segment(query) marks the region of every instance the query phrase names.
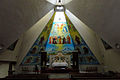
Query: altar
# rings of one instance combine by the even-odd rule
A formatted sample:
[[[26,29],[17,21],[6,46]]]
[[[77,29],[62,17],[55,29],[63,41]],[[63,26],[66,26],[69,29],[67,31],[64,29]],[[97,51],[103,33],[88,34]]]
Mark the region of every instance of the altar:
[[[70,68],[71,67],[70,64],[71,59],[70,61],[70,55],[64,55],[60,52],[61,53],[57,53],[57,55],[50,55],[50,68]]]
[[[66,62],[54,62],[52,65],[52,67],[57,68],[64,68],[68,67],[68,63]]]

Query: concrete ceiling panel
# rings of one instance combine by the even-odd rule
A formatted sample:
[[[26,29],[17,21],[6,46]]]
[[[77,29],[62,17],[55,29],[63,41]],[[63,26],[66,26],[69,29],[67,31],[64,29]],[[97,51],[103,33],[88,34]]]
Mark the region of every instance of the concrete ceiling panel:
[[[11,44],[17,39],[19,38],[21,34],[22,34],[26,31],[40,19],[47,13],[52,9],[53,9],[54,5],[51,4],[45,0],[0,0],[0,47],[1,45],[4,49],[6,48]]]
[[[120,21],[119,23],[120,19],[120,0],[73,0],[73,1],[66,5],[64,6],[69,10],[75,15],[89,27],[92,29],[100,36],[111,45],[112,45],[114,48],[116,43],[120,44]]]

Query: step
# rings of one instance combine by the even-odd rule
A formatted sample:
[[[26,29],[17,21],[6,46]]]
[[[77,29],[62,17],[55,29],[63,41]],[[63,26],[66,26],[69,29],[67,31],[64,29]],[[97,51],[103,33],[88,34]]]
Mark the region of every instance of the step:
[[[67,73],[54,73],[56,74],[52,73],[54,74],[49,74],[48,78],[49,76],[49,79],[69,79],[70,77],[71,76]]]

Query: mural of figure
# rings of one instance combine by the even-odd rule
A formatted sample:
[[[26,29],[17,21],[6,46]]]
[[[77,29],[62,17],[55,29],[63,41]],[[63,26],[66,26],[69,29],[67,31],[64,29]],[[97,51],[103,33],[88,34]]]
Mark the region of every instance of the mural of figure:
[[[56,26],[56,23],[53,28],[54,30]]]
[[[56,40],[54,36],[53,38],[53,43],[54,45]]]
[[[69,29],[71,29],[71,25],[68,25]]]
[[[87,59],[89,63],[91,63],[96,61],[92,56],[88,56]],[[95,63],[93,63],[93,64],[94,64]]]
[[[31,57],[30,57],[27,59],[26,60],[24,63],[31,63],[33,58]]]
[[[57,28],[59,25],[60,24],[57,24]]]
[[[44,47],[41,46],[40,51],[44,51]]]
[[[76,47],[76,51],[77,50],[80,55],[81,53],[80,48],[78,47]]]
[[[59,44],[61,44],[61,35],[59,38]]]
[[[67,38],[63,37],[63,44],[66,44],[66,39]]]
[[[36,45],[35,48],[34,46],[31,52],[29,53],[34,54],[35,54],[37,50],[37,49]]]
[[[60,25],[63,26],[63,24]]]
[[[64,25],[61,25],[60,29],[62,29],[62,26]]]
[[[55,36],[55,44],[57,44],[57,36]]]
[[[39,45],[43,43],[44,39],[44,37],[43,35],[40,39]]]
[[[49,43],[50,45],[52,41],[51,38],[53,37],[50,37],[49,39]]]
[[[76,43],[77,41],[77,44],[80,44],[80,39],[76,34],[75,39]]]
[[[67,43],[70,44],[71,44],[70,38],[68,34],[67,36]]]
[[[51,36],[51,45],[53,42],[53,36]]]
[[[52,44],[54,44],[54,35],[52,39]]]
[[[84,47],[83,46],[84,54],[88,54],[89,52],[88,48]]]
[[[59,26],[56,28],[59,29]]]
[[[58,44],[57,43],[56,39],[54,44]]]
[[[89,62],[90,64],[91,60],[90,56],[88,56],[86,57],[88,62]]]
[[[35,58],[35,63],[39,63],[40,62],[40,58],[38,57]]]

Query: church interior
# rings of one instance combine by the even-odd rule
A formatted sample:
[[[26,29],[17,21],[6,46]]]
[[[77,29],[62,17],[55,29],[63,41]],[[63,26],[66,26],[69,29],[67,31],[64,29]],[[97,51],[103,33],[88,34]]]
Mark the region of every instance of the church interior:
[[[110,80],[120,80],[120,36],[119,38],[120,20],[120,1],[118,0],[1,0],[0,3],[0,79],[27,79],[50,80]]]

